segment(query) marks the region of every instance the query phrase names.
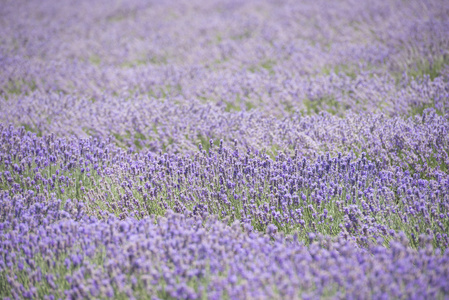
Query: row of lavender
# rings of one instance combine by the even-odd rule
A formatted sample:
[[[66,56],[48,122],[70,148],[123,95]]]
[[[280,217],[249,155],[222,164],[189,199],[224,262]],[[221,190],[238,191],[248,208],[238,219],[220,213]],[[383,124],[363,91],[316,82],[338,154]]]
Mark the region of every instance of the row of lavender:
[[[241,229],[239,221],[227,226],[212,216],[192,217],[170,212],[163,218],[147,217],[141,220],[129,219],[121,221],[112,216],[105,222],[79,212],[76,216],[71,213],[74,207],[67,204],[63,210],[59,209],[60,201],[34,202],[31,198],[25,199],[16,196],[12,199],[6,193],[2,193],[1,204],[7,209],[17,210],[1,216],[14,221],[2,223],[2,233],[6,240],[2,243],[1,278],[2,295],[15,298],[44,299],[66,298],[71,299],[109,298],[122,299],[146,298],[157,299],[260,299],[265,298],[304,299],[330,296],[334,298],[437,298],[449,294],[447,285],[449,254],[442,255],[438,250],[434,253],[427,237],[420,237],[420,241],[424,246],[419,252],[411,249],[406,238],[402,235],[387,248],[371,243],[361,250],[353,243],[342,238],[333,239],[319,235],[311,234],[308,248],[295,236],[286,239],[282,236],[264,235]],[[83,205],[72,203],[79,209]]]
[[[170,208],[179,213],[212,213],[222,218],[231,217],[264,232],[268,224],[275,224],[284,231],[304,230],[303,234],[317,230],[323,233],[336,234],[341,230],[357,237],[361,234],[365,241],[367,237],[389,236],[391,231],[407,231],[412,238],[424,233],[435,235],[435,246],[445,249],[449,246],[447,233],[449,205],[448,197],[449,177],[446,170],[440,170],[440,166],[448,166],[446,147],[433,148],[433,144],[421,153],[423,160],[426,156],[439,157],[446,155],[446,159],[429,159],[429,163],[437,167],[417,170],[408,166],[392,166],[388,161],[368,158],[366,153],[331,156],[327,153],[311,161],[297,151],[291,156],[281,153],[273,159],[263,152],[240,151],[236,144],[231,148],[224,146],[222,141],[216,147],[211,139],[207,152],[201,145],[195,156],[179,155],[126,152],[108,141],[93,139],[59,139],[52,135],[41,138],[32,133],[10,126],[2,129],[2,142],[0,183],[3,190],[8,190],[11,196],[36,197],[41,194],[48,198],[53,194],[62,199],[83,199],[89,215],[101,218],[104,211],[115,214],[122,219],[129,216],[139,218],[154,214],[162,214]]]
[[[404,155],[414,158],[416,154],[410,152],[410,147],[417,153],[428,143],[424,142],[431,129],[431,136],[441,140],[447,134],[441,121],[430,120],[436,125],[422,128],[421,121],[407,120],[408,116],[422,115],[423,111],[429,107],[434,109],[435,113],[442,116],[448,113],[447,107],[449,102],[448,78],[439,77],[433,81],[428,78],[406,81],[403,89],[395,90],[395,80],[384,81],[357,77],[339,91],[316,91],[319,95],[315,102],[310,102],[306,96],[298,96],[297,102],[291,106],[296,110],[288,112],[285,108],[277,107],[283,111],[284,117],[266,113],[277,109],[259,104],[255,109],[239,111],[229,110],[224,106],[201,102],[198,97],[170,96],[155,98],[139,95],[125,100],[125,96],[104,96],[97,101],[83,96],[35,92],[27,96],[21,94],[0,98],[1,111],[0,115],[2,122],[22,125],[40,135],[47,132],[53,132],[59,136],[102,137],[113,135],[116,141],[126,147],[133,147],[137,150],[149,149],[155,152],[182,153],[191,153],[195,151],[199,142],[208,143],[209,139],[232,141],[237,138],[241,146],[256,150],[276,148],[281,150],[301,148],[306,152],[333,151],[335,154],[343,149],[352,149],[359,152],[365,149],[371,154],[383,148],[389,150],[396,145],[390,145],[391,140],[396,139],[398,147],[404,150]],[[336,110],[345,114],[345,118],[335,116],[323,110],[327,117],[316,116],[315,111],[321,112],[320,104],[327,105],[334,102]],[[372,116],[373,108],[365,107],[363,103],[374,105],[379,100],[385,108]],[[351,103],[342,100],[334,101],[336,93],[343,93],[352,98]],[[306,105],[303,103],[309,103],[311,117],[305,116],[297,107]],[[278,95],[272,95],[271,102],[274,106],[281,103]],[[335,75],[330,75],[326,80],[341,79]],[[385,153],[381,153],[379,159],[387,159]],[[306,91],[308,87],[298,87],[297,90]],[[316,86],[321,89],[326,88],[326,84]],[[374,86],[365,80],[376,81]],[[392,112],[399,114],[390,119]],[[436,147],[444,146],[437,141]],[[392,158],[397,164],[400,159]],[[352,108],[353,112],[348,112],[347,108]],[[429,113],[431,120],[434,113]],[[363,93],[369,98],[364,99]]]
[[[171,153],[194,153],[199,142],[211,139],[232,141],[237,138],[240,144],[255,150],[269,149],[310,148],[310,153],[322,150],[340,152],[346,149],[377,148],[395,135],[400,142],[408,132],[398,125],[389,123],[385,131],[375,126],[378,121],[364,115],[366,128],[354,128],[352,118],[359,118],[359,113],[382,113],[387,117],[407,117],[422,113],[427,108],[434,108],[437,114],[444,115],[448,112],[449,92],[447,85],[449,73],[448,3],[442,0],[410,1],[406,5],[401,1],[370,3],[350,0],[335,4],[324,1],[285,1],[281,3],[253,1],[211,1],[207,4],[194,1],[185,3],[133,0],[125,3],[108,1],[80,2],[76,10],[67,2],[42,1],[36,2],[10,1],[2,7],[2,17],[0,52],[0,120],[5,124],[21,125],[39,134],[53,132],[59,136],[104,137],[112,134],[117,142],[127,146]],[[324,111],[344,118],[308,125],[296,126],[304,115],[313,115]],[[366,144],[362,134],[374,135],[372,146]],[[416,155],[403,152],[404,157]]]
[[[443,0],[412,1],[364,2],[349,0],[336,4],[325,1],[263,1],[190,1],[186,3],[135,0],[124,3],[120,1],[81,1],[75,10],[68,1],[55,2],[49,0],[40,2],[10,1],[2,6],[0,90],[3,121],[26,125],[36,131],[83,135],[108,132],[124,135],[127,130],[148,135],[154,121],[147,118],[157,111],[146,108],[162,101],[169,105],[207,102],[226,110],[235,111],[256,109],[265,114],[284,116],[297,112],[308,114],[323,111],[345,116],[346,110],[380,112],[390,115],[403,115],[431,107],[444,114],[447,110],[448,93],[446,86],[449,73],[448,3]],[[126,107],[118,111],[117,105]]]
[[[448,293],[446,283],[449,278],[449,198],[449,175],[437,169],[423,176],[406,168],[367,158],[366,154],[354,155],[321,156],[311,161],[298,152],[293,156],[279,154],[274,160],[264,153],[242,151],[237,147],[215,146],[211,140],[208,151],[200,148],[194,156],[144,153],[123,150],[107,140],[91,139],[60,139],[52,135],[42,137],[11,126],[1,128],[1,168],[2,210],[0,228],[2,234],[1,289],[4,296],[37,298],[48,297],[141,297],[149,295],[165,298],[234,298],[355,297],[438,297]]]

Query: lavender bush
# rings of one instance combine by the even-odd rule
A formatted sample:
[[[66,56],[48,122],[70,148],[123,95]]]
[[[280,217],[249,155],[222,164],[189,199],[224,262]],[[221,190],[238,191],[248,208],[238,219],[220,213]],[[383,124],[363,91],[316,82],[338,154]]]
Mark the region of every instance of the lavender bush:
[[[449,4],[444,0],[408,1],[217,1],[78,1],[76,7],[68,1],[18,1],[5,1],[0,9],[0,296],[4,299],[141,299],[228,299],[391,298],[449,298],[449,54]]]

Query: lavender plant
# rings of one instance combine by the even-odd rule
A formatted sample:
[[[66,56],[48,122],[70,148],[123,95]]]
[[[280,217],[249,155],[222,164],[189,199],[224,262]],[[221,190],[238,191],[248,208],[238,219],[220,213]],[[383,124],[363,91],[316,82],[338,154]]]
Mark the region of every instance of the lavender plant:
[[[212,213],[221,218],[229,218],[228,223],[238,220],[260,231],[265,231],[268,225],[273,224],[286,233],[297,232],[305,239],[310,231],[331,235],[345,234],[353,236],[361,243],[366,243],[368,238],[383,237],[387,241],[399,231],[405,231],[416,247],[419,234],[434,234],[434,247],[448,248],[448,217],[447,190],[449,178],[446,173],[437,170],[431,179],[423,179],[420,175],[398,167],[393,171],[380,161],[369,161],[364,151],[358,159],[353,155],[332,157],[323,155],[313,162],[298,153],[294,158],[281,153],[274,161],[265,153],[240,153],[238,148],[227,148],[221,143],[217,148],[211,139],[208,152],[200,145],[199,150],[193,157],[162,154],[126,153],[114,145],[96,139],[67,141],[50,136],[40,138],[23,130],[10,127],[3,131],[3,143],[5,151],[2,155],[2,189],[9,192],[9,196],[20,195],[26,196],[42,194],[49,198],[53,194],[60,199],[82,199],[90,215],[100,218],[111,213],[122,219],[131,216],[139,219],[152,214],[163,215],[168,208],[178,213],[200,215],[204,212]],[[15,147],[13,141],[23,150]]]
[[[147,217],[139,221],[133,218],[121,221],[111,215],[105,222],[89,216],[80,217],[82,205],[67,205],[61,212],[58,201],[51,201],[45,205],[17,197],[11,199],[4,192],[1,204],[17,207],[21,213],[2,214],[2,234],[9,239],[2,243],[3,256],[0,282],[4,296],[53,299],[58,297],[77,298],[181,298],[185,299],[208,298],[216,299],[229,298],[262,298],[331,297],[343,298],[352,297],[439,297],[447,293],[447,274],[448,254],[434,253],[426,237],[421,235],[420,241],[428,246],[418,252],[408,247],[407,240],[403,235],[388,248],[371,244],[362,251],[354,244],[341,238],[334,240],[321,235],[309,234],[309,247],[300,242],[296,235],[289,238],[277,235],[274,227],[270,228],[266,236],[242,228],[237,221],[228,227],[213,216],[206,216],[192,218],[169,211],[164,218]]]

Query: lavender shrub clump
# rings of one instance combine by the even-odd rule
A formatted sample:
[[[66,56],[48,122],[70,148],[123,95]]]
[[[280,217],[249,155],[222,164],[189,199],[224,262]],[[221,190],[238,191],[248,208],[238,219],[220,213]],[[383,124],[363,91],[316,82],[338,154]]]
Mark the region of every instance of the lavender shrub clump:
[[[4,1],[0,9],[0,293],[2,299],[260,299],[371,298],[444,299],[449,297],[449,32],[449,2],[441,0],[411,1],[219,1],[78,1],[76,8],[68,1],[17,1]]]
[[[427,238],[421,237],[427,246],[419,251],[412,250],[402,235],[400,241],[392,242],[389,248],[372,244],[361,250],[354,244],[342,238],[332,239],[318,234],[307,247],[295,236],[288,238],[243,230],[238,221],[228,226],[213,216],[191,217],[169,211],[165,217],[156,219],[149,217],[139,220],[132,218],[122,221],[111,215],[106,222],[93,217],[80,216],[79,203],[59,209],[60,201],[50,201],[45,204],[3,194],[1,202],[8,210],[13,206],[20,211],[2,215],[2,219],[11,220],[2,223],[2,235],[8,238],[2,244],[2,290],[8,288],[9,296],[31,298],[87,298],[91,297],[102,298],[144,298],[150,295],[159,298],[194,299],[205,297],[209,299],[236,298],[273,298],[320,297],[324,296],[361,298],[372,297],[379,298],[387,296],[398,298],[423,297],[436,297],[449,291],[447,286],[449,255],[435,254]],[[78,211],[76,217],[72,217],[74,211]]]

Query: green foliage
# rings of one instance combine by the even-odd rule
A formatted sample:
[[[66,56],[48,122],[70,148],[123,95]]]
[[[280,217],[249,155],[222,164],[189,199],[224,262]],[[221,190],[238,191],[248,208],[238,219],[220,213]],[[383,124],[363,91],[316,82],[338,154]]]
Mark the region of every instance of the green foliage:
[[[35,81],[26,81],[22,79],[19,79],[15,80],[9,80],[5,86],[0,87],[0,95],[4,97],[7,101],[9,99],[8,95],[29,95],[29,94],[37,89],[37,85]]]
[[[40,129],[36,129],[36,125],[35,127],[34,123],[32,127],[31,125],[26,123],[21,123],[23,124],[19,124],[24,127],[25,130],[31,132],[35,133],[38,137],[42,137],[42,131]]]
[[[343,74],[351,78],[351,79],[355,79],[357,76],[357,72],[359,71],[355,66],[343,64],[342,65],[328,66],[327,66],[322,70],[322,74],[329,75],[333,73],[338,75]]]
[[[253,109],[257,106],[251,100],[251,99],[241,97],[240,94],[237,94],[235,101],[225,101],[226,106],[225,109],[226,112],[233,112],[233,111],[237,112],[242,111],[242,108],[247,110],[245,111],[248,111]]]
[[[262,70],[267,70],[270,75],[274,75],[274,69],[273,69],[276,64],[277,63],[273,60],[269,59],[262,61],[255,65],[250,66],[248,69],[250,72],[254,73],[259,72]]]
[[[168,62],[168,57],[165,55],[153,55],[148,57],[144,56],[141,56],[143,57],[132,60],[126,61],[120,64],[121,69],[122,68],[133,68],[141,66],[145,66],[149,64],[154,65],[166,65]]]
[[[317,114],[324,110],[325,111],[329,112],[330,114],[335,115],[339,113],[342,107],[340,103],[332,97],[325,96],[314,99],[304,99],[303,102],[307,110],[302,112],[308,115],[315,114]]]
[[[442,109],[437,108],[434,101],[430,103],[421,103],[415,106],[412,106],[408,115],[410,116],[423,115],[424,111],[425,110],[429,108],[433,108],[438,115],[442,116],[445,114],[446,108],[444,105],[446,103],[442,103],[443,106]]]
[[[410,77],[417,78],[425,76],[429,76],[430,79],[433,80],[438,77],[441,76],[441,72],[445,66],[449,64],[449,55],[443,55],[427,59],[423,58],[419,59],[415,62],[412,65],[407,71],[407,73]]]
[[[99,55],[94,54],[89,57],[89,62],[94,65],[99,66],[101,63],[101,59]]]

